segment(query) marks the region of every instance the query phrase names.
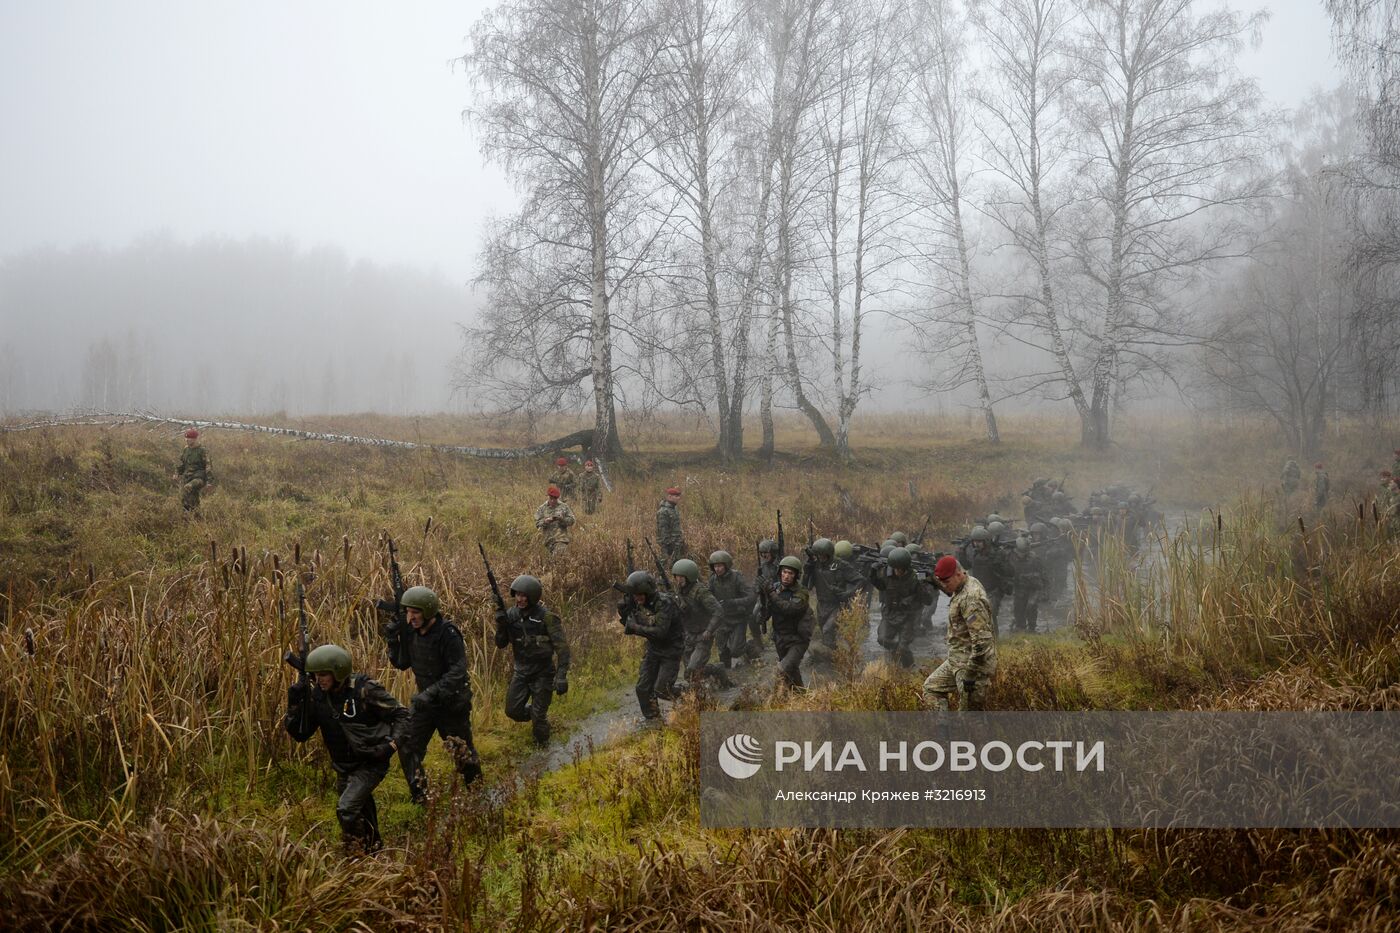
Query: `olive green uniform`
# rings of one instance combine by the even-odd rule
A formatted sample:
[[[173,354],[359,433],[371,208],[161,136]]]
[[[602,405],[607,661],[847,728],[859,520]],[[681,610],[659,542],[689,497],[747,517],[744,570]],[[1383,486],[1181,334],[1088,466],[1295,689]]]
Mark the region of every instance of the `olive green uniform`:
[[[200,507],[200,493],[213,479],[208,455],[202,445],[184,447],[177,470],[177,476],[180,482],[182,507],[186,511],[194,511]]]
[[[567,689],[567,675],[570,663],[570,650],[560,617],[539,602],[525,610],[515,607],[496,614],[495,642],[498,648],[511,647],[514,659],[513,672],[506,692],[505,713],[515,722],[531,722],[533,737],[537,744],[547,744],[551,731],[547,715],[554,691],[562,692]]]
[[[739,572],[731,567],[723,576],[711,574],[707,585],[710,592],[718,602],[722,612],[722,619],[719,635],[719,662],[726,667],[745,656],[747,628],[753,619],[755,610],[756,594]]]
[[[808,591],[796,582],[790,587],[784,586],[779,582],[770,586],[763,604],[764,619],[771,619],[774,643],[778,656],[780,674],[791,687],[800,688],[804,687],[800,666],[816,627],[816,619],[811,605],[812,598]]]
[[[656,514],[656,524],[657,544],[668,562],[673,562],[686,556],[686,545],[683,537],[680,514],[677,506],[671,502],[662,500]]]
[[[961,710],[978,710],[984,707],[985,691],[995,673],[997,664],[995,637],[987,594],[977,579],[969,576],[958,591],[951,596],[948,613],[948,658],[924,680],[923,690],[932,697],[935,707],[946,711],[949,707],[948,696],[955,691],[959,694]]]

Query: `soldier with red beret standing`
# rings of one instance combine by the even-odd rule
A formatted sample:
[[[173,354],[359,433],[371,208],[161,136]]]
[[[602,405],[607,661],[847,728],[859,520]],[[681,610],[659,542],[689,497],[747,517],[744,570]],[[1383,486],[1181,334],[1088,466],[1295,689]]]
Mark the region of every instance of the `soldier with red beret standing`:
[[[682,532],[680,515],[678,507],[682,493],[681,488],[673,486],[666,490],[666,499],[659,505],[656,515],[656,526],[657,544],[669,564],[686,557],[687,549]]]
[[[199,508],[201,491],[212,482],[212,474],[208,454],[198,441],[199,431],[192,427],[184,432],[186,446],[182,453],[175,478],[180,483],[182,508],[187,512],[197,512]]]

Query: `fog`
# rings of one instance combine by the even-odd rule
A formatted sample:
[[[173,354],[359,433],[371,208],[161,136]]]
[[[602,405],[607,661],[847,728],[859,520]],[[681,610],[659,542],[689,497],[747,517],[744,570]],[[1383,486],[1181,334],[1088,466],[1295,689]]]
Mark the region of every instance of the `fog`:
[[[185,413],[440,411],[474,405],[474,393],[452,388],[461,324],[472,325],[487,296],[472,291],[483,242],[522,201],[499,168],[487,164],[463,111],[475,105],[474,89],[460,63],[469,30],[489,5],[478,0],[393,4],[326,2],[213,4],[32,2],[0,5],[0,111],[6,131],[0,166],[0,411],[141,407]],[[1287,109],[1340,80],[1321,3],[1279,4],[1239,67],[1259,79],[1269,104]],[[891,319],[870,318],[865,363],[873,389],[862,409],[957,406],[967,391],[931,396],[910,390],[927,364],[907,354],[908,337]],[[1035,358],[1020,342],[988,329],[990,367],[1005,378]],[[1032,404],[1038,396],[1012,394],[1006,405]]]

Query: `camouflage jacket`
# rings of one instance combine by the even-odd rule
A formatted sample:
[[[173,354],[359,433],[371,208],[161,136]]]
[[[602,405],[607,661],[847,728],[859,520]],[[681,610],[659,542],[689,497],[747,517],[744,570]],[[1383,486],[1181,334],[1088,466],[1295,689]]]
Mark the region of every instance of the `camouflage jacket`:
[[[559,467],[548,477],[548,483],[556,487],[560,490],[562,498],[568,499],[573,497],[577,483],[577,477],[568,467]]]
[[[658,508],[656,515],[656,523],[657,545],[668,554],[676,554],[684,551],[684,541],[681,526],[681,520],[678,508],[668,501],[663,501]]]
[[[597,501],[601,496],[603,488],[601,476],[597,473],[584,471],[578,478],[579,493],[587,500]]]
[[[509,645],[512,649],[516,668],[529,668],[557,661],[556,672],[566,674],[570,664],[570,650],[560,617],[540,602],[526,611],[513,606],[503,614],[498,613],[495,640],[497,647],[503,648]]]
[[[1323,470],[1316,470],[1314,478],[1314,492],[1317,497],[1323,497],[1327,496],[1330,490],[1330,480],[1327,472]]]
[[[979,581],[972,577],[967,577],[961,589],[952,595],[948,610],[948,631],[949,661],[959,667],[985,676],[994,672],[996,665],[996,650],[988,596]]]
[[[184,448],[177,470],[177,474],[182,480],[187,481],[198,479],[207,483],[211,482],[212,475],[208,455],[202,445]]]
[[[575,523],[576,519],[570,507],[564,502],[550,500],[540,505],[535,512],[535,526],[543,532],[545,544],[567,544],[570,539],[567,528]]]
[[[752,614],[756,600],[756,594],[738,571],[732,568],[722,577],[711,574],[707,584],[709,590],[718,602],[725,619],[730,621],[747,619]]]
[[[1301,470],[1299,464],[1294,459],[1289,459],[1284,465],[1281,476],[1282,481],[1286,485],[1296,486],[1299,482],[1301,478]]]

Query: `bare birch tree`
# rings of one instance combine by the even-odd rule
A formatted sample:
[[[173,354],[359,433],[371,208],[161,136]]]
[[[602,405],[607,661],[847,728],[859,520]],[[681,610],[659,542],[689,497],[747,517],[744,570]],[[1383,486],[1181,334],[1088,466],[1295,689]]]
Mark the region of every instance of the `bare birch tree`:
[[[517,222],[516,250],[548,246],[562,258],[561,269],[584,269],[587,292],[571,288],[573,276],[562,275],[557,286],[543,288],[556,312],[571,311],[563,328],[571,335],[587,328],[586,364],[595,416],[595,448],[615,457],[621,453],[616,412],[613,299],[639,264],[649,239],[638,228],[640,213],[639,177],[653,141],[644,101],[656,71],[660,42],[653,6],[641,0],[507,0],[476,23],[466,61],[478,87],[478,104],[468,113],[481,130],[484,152],[500,162],[529,192],[529,204]],[[525,341],[540,336],[520,329],[517,320],[497,314],[487,325],[521,342],[514,352],[484,362],[509,367],[527,363],[537,350]],[[551,351],[562,358],[549,382],[574,379],[582,370],[573,345],[554,345]]]
[[[1089,397],[1088,415],[1082,419],[1082,442],[1101,449],[1110,443],[1110,412],[1129,375],[1169,374],[1174,350],[1201,337],[1201,329],[1179,297],[1211,263],[1240,256],[1245,232],[1238,209],[1262,196],[1265,187],[1247,169],[1265,142],[1267,118],[1260,115],[1260,95],[1256,82],[1240,78],[1233,62],[1247,34],[1259,26],[1263,16],[1245,18],[1227,9],[1198,15],[1191,0],[1080,0],[1085,34],[1074,50],[1084,93],[1075,106],[1087,147],[1082,169],[1090,211],[1078,221],[1077,251],[1082,274],[1093,283],[1095,294],[1078,326],[1090,360],[1087,391],[1069,371],[1063,376]]]

